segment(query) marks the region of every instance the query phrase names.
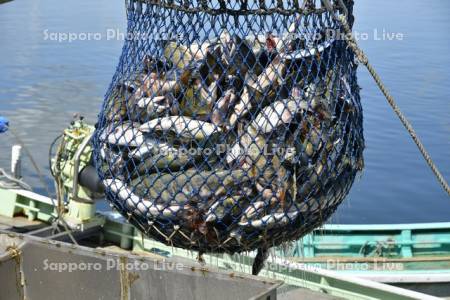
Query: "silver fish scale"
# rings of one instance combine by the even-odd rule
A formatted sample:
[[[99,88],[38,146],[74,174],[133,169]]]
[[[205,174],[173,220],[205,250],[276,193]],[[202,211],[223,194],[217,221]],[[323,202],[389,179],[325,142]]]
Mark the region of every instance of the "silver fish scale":
[[[107,199],[134,225],[152,238],[174,246],[204,252],[236,252],[260,249],[254,273],[260,268],[268,248],[301,237],[327,220],[349,192],[356,175],[364,167],[363,154],[364,144],[362,114],[354,55],[347,47],[346,43],[329,34],[340,29],[330,14],[324,10],[319,0],[306,0],[302,6],[296,7],[298,1],[279,7],[284,1],[204,1],[205,6],[197,5],[197,1],[161,1],[155,2],[131,1],[127,9],[129,33],[135,33],[134,38],[126,40],[117,70],[105,98],[93,144],[97,169],[106,187]],[[353,1],[346,0],[349,24],[353,22],[352,9]]]

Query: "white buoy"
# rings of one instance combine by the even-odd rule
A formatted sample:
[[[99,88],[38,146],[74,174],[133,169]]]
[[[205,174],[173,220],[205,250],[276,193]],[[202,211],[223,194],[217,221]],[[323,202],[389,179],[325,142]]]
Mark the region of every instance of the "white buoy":
[[[22,146],[20,145],[14,145],[13,147],[12,145],[11,164],[11,172],[14,177],[18,179],[20,179],[22,176],[21,164],[22,152]]]

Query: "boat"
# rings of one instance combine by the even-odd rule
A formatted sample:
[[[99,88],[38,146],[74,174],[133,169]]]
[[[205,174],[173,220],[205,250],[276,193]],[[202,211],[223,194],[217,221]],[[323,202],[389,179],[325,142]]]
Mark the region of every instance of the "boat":
[[[0,189],[0,277],[9,279],[0,281],[1,287],[8,299],[38,299],[45,294],[47,299],[71,298],[81,294],[86,299],[97,299],[105,296],[114,299],[174,299],[178,298],[201,299],[210,299],[211,295],[200,287],[207,286],[207,290],[222,291],[213,295],[215,299],[232,294],[235,299],[295,299],[301,297],[317,299],[430,299],[450,295],[448,287],[448,262],[445,258],[449,243],[450,224],[400,225],[326,225],[291,246],[291,254],[287,255],[286,249],[277,249],[259,276],[250,276],[254,253],[229,255],[225,254],[204,255],[204,263],[197,262],[197,254],[191,251],[170,247],[145,237],[116,212],[97,210],[92,218],[83,222],[82,226],[75,230],[67,231],[51,222],[58,216],[54,199],[30,191],[18,189]],[[385,241],[387,236],[393,240],[400,239],[403,245],[413,248],[411,258],[396,258],[408,267],[394,275],[392,271],[381,273],[370,269],[358,271],[357,267],[369,260],[362,258],[366,252],[353,250],[363,245],[369,251],[373,243]],[[89,262],[103,271],[109,259],[119,261],[118,266],[105,276],[82,269],[69,272],[56,266]],[[351,263],[357,271],[321,266],[331,258]],[[146,263],[151,266],[143,271],[125,270],[126,262]],[[35,272],[45,266],[47,258],[47,265],[54,264],[54,272],[45,272],[45,281],[42,272]],[[180,270],[164,270],[163,265],[173,266],[181,263]],[[416,244],[407,242],[406,234],[409,229]],[[426,237],[434,243],[420,243],[420,239]],[[63,281],[64,285],[56,284]]]
[[[336,271],[340,274],[353,276],[393,285],[442,297],[450,297],[450,223],[426,223],[416,224],[342,225],[330,224],[316,230],[295,243],[288,251],[280,251],[280,254],[293,261],[300,262],[306,267],[316,267]]]

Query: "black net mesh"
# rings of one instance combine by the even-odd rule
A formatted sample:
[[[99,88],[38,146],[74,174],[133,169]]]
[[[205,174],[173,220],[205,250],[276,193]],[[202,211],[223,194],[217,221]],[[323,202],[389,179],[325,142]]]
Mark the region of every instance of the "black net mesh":
[[[299,238],[324,222],[335,210],[347,194],[357,174],[363,167],[362,153],[364,146],[361,109],[354,56],[343,40],[336,37],[340,27],[318,1],[176,1],[127,1],[128,34],[116,73],[106,95],[94,140],[96,167],[106,187],[107,198],[121,214],[150,237],[170,245],[205,252],[237,252],[278,245],[283,242]],[[349,24],[353,24],[352,1],[347,0]],[[335,14],[343,13],[336,9]]]

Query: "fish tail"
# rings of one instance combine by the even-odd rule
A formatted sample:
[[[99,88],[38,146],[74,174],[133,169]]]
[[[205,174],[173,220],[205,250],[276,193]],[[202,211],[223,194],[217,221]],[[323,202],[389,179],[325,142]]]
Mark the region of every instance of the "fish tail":
[[[262,248],[258,248],[256,257],[255,257],[252,268],[252,275],[258,275],[261,270],[263,269],[264,265],[265,262],[268,257],[269,253],[269,249],[266,247]]]

